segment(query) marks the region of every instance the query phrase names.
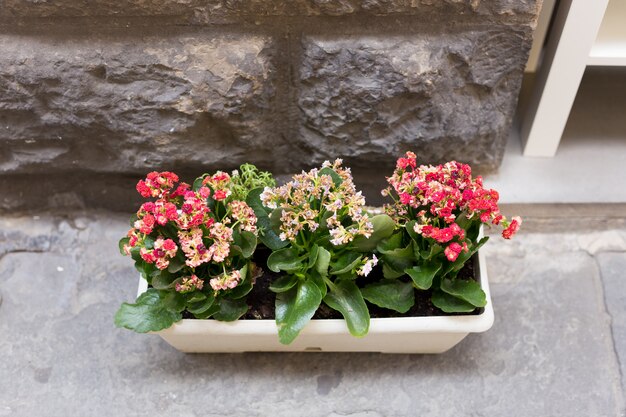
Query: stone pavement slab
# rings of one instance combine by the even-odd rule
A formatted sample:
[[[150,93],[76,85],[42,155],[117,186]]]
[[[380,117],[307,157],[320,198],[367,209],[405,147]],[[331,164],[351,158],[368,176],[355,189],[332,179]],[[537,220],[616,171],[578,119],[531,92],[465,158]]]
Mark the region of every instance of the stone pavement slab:
[[[619,360],[622,379],[622,392],[626,395],[626,388],[624,385],[623,376],[626,375],[626,252],[606,252],[598,255],[597,260],[601,271],[604,289],[607,310],[610,315],[615,350]]]
[[[51,216],[0,219],[0,354],[0,416],[100,416],[121,415],[234,416],[449,416],[620,416],[624,408],[619,367],[613,344],[610,312],[613,318],[613,335],[619,336],[616,319],[624,315],[623,299],[607,297],[606,307],[598,262],[608,286],[616,293],[624,284],[608,272],[624,270],[620,256],[586,250],[580,242],[597,242],[604,234],[548,233],[523,233],[509,243],[495,238],[486,247],[496,319],[493,329],[482,335],[471,335],[452,350],[440,355],[409,355],[309,353],[182,354],[174,350],[156,335],[140,335],[114,327],[112,317],[121,302],[133,299],[138,278],[130,260],[117,254],[117,239],[125,233],[127,216],[93,212],[67,217]]]

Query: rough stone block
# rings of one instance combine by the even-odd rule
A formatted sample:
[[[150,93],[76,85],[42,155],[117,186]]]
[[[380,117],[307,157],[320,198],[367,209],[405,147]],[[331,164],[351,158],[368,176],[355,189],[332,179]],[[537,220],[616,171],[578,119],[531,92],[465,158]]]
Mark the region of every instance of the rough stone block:
[[[308,146],[315,159],[324,159],[338,155],[346,157],[356,164],[366,160],[392,161],[402,152],[409,149],[415,150],[423,162],[439,162],[452,159],[468,162],[486,171],[497,168],[503,155],[506,139],[513,115],[531,38],[529,30],[492,29],[450,34],[400,36],[391,38],[370,37],[352,38],[309,37],[303,41],[304,50],[300,78],[299,106],[302,113],[301,134],[302,146]]]
[[[217,0],[141,0],[137,1],[125,0],[60,0],[56,1],[26,0],[5,0],[0,13],[0,17],[97,16],[182,16],[191,21],[203,21],[212,22],[224,19],[255,16],[342,16],[358,14],[373,15],[419,15],[443,12],[459,16],[474,15],[510,18],[516,16],[533,20],[536,16],[541,5],[541,0],[333,0]]]
[[[280,150],[282,141],[276,129],[267,127],[274,94],[271,39],[265,36],[241,35],[172,35],[164,36],[99,36],[59,38],[39,36],[0,35],[0,172],[11,173],[67,172],[72,171],[140,173],[159,167],[175,169],[199,170],[203,167],[232,166],[245,160],[253,152],[258,163],[274,160],[268,144]]]

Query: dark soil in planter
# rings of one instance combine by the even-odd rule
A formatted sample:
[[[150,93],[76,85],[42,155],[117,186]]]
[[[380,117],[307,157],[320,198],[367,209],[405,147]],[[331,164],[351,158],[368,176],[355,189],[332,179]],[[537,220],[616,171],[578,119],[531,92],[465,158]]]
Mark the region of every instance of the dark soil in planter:
[[[274,312],[275,294],[269,290],[270,283],[281,275],[267,270],[266,263],[270,251],[259,248],[255,254],[254,261],[259,267],[263,268],[264,272],[261,276],[257,278],[254,286],[247,298],[249,308],[248,313],[241,319],[274,319]],[[444,315],[476,315],[482,313],[482,307],[471,313],[444,313],[430,302],[431,291],[415,291],[415,304],[408,312],[403,314],[367,303],[372,318],[407,317],[439,316]],[[341,314],[323,303],[312,319],[342,319]],[[368,277],[359,277],[356,282],[360,287],[383,278],[381,267],[375,267]],[[476,279],[474,268],[475,257],[473,262],[468,262],[459,273],[458,277],[464,279]]]

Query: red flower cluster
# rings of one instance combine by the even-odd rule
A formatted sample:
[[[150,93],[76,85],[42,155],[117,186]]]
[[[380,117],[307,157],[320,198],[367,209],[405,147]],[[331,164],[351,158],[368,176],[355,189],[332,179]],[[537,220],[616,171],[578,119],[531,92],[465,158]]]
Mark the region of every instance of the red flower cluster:
[[[176,257],[179,248],[184,256],[186,266],[193,270],[206,262],[225,263],[224,269],[230,266],[228,258],[230,254],[234,231],[248,231],[257,234],[256,224],[257,220],[254,210],[243,201],[226,199],[232,194],[230,189],[231,179],[229,175],[218,171],[215,175],[204,178],[201,187],[194,192],[187,183],[181,183],[175,188],[178,176],[170,172],[151,172],[145,180],[140,180],[137,185],[138,193],[147,198],[156,197],[156,201],[144,202],[137,213],[137,218],[127,235],[128,239],[123,248],[126,254],[130,256],[132,248],[138,249],[142,259],[162,270],[167,268],[172,258]],[[202,288],[203,281],[194,275],[181,280],[176,291],[184,292]],[[222,216],[217,217],[207,204],[209,197],[224,205]],[[239,281],[230,281],[229,288],[236,286]],[[162,236],[175,234],[173,239]],[[158,226],[173,226],[165,229]]]
[[[465,241],[465,231],[457,222],[460,216],[486,223],[504,226],[503,237],[509,240],[519,229],[522,220],[516,216],[509,222],[500,212],[498,205],[499,194],[494,190],[484,189],[481,176],[472,177],[470,166],[454,161],[442,165],[434,166],[417,165],[415,153],[407,152],[404,157],[399,158],[393,175],[386,180],[392,186],[383,191],[383,196],[395,193],[398,197],[394,205],[386,207],[388,213],[400,223],[416,220],[415,232],[440,243],[446,243],[456,240],[447,246],[444,253],[450,261],[456,260],[461,251],[469,251]]]
[[[161,172],[161,173],[154,171],[155,172],[150,172],[145,180],[140,180],[136,187],[137,191],[145,198],[154,197],[161,197],[170,190],[179,179],[177,175],[171,172]]]
[[[209,185],[214,191],[213,198],[217,201],[221,201],[225,199],[230,196],[231,192],[228,188],[231,178],[229,174],[221,171],[217,171],[213,176],[208,176],[203,180],[202,185]]]

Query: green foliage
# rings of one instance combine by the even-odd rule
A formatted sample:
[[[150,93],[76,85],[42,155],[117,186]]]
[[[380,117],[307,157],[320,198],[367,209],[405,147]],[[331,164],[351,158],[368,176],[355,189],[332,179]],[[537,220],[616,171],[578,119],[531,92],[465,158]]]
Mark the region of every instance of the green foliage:
[[[380,307],[393,310],[401,313],[405,313],[414,305],[415,297],[414,288],[410,282],[403,282],[399,280],[386,280],[370,284],[361,289],[362,296],[367,301]]]
[[[410,268],[405,269],[405,273],[408,274],[413,281],[415,287],[421,290],[427,290],[431,287],[434,278],[441,268],[441,263],[436,261],[432,262],[425,262],[421,265],[417,265]]]
[[[271,210],[263,206],[260,196],[264,189],[265,188],[255,188],[249,192],[246,198],[246,202],[254,211],[257,218],[257,226],[259,233],[259,239],[264,245],[272,250],[277,250],[283,248],[288,245],[288,242],[281,240],[276,232],[272,228],[270,217]]]
[[[258,170],[254,165],[244,164],[229,178],[221,172],[211,177],[207,173],[195,180],[192,187],[202,198],[200,205],[204,204],[203,186],[213,187],[206,203],[214,221],[232,228],[228,257],[222,262],[208,262],[192,268],[179,240],[179,228],[175,222],[155,225],[154,232],[139,235],[139,244],[131,248],[130,242],[138,237],[130,233],[119,241],[119,253],[131,255],[137,269],[151,287],[132,304],[124,302],[115,316],[115,325],[143,333],[165,329],[181,319],[184,312],[198,319],[237,320],[247,313],[246,297],[253,288],[256,267],[250,261],[259,243],[273,251],[267,260],[267,269],[282,275],[270,284],[270,290],[276,294],[276,320],[280,343],[292,343],[323,302],[343,316],[351,334],[358,337],[366,336],[371,322],[367,302],[380,307],[402,313],[409,312],[415,301],[415,291],[432,291],[432,304],[447,313],[466,313],[485,306],[486,297],[477,281],[460,277],[458,273],[488,239],[478,239],[481,222],[458,214],[457,223],[466,233],[454,237],[454,242],[468,247],[451,262],[445,252],[450,242],[441,243],[421,235],[413,228],[421,215],[409,209],[403,221],[396,221],[388,215],[362,216],[364,203],[355,189],[348,172],[336,162],[305,174],[289,186],[294,188],[311,179],[310,187],[283,205],[279,200],[282,194],[269,195],[276,182],[270,173]],[[158,239],[173,239],[178,245],[168,256],[168,265],[159,267],[145,256],[145,250],[156,251],[164,243]],[[250,210],[244,205],[246,215],[233,215],[238,209],[233,200],[245,201],[255,213],[257,232],[245,230],[241,218],[252,218]],[[205,221],[198,228],[202,230],[202,243],[207,249],[217,234],[211,236],[211,223]],[[378,280],[365,277],[377,260],[384,276]],[[183,197],[173,198],[178,214],[182,212]],[[197,274],[202,280],[199,285],[190,287],[189,280]],[[241,274],[234,289],[229,286],[233,281],[219,280],[237,276]],[[313,197],[315,187],[326,191],[325,197]],[[289,230],[284,224],[306,224],[303,228]],[[140,212],[131,218],[131,226],[142,221]],[[213,290],[209,282],[212,278],[218,280],[214,287],[223,289]],[[311,210],[315,214],[306,218],[306,210]],[[231,193],[223,194],[226,186]]]
[[[280,344],[290,344],[297,336],[313,316],[320,305],[322,300],[322,295],[317,285],[311,280],[300,280],[296,286],[289,291],[278,293],[276,299],[276,307],[275,312]]]
[[[261,171],[254,165],[246,163],[239,167],[235,175],[231,176],[231,184],[230,189],[232,192],[232,199],[245,201],[250,191],[258,188],[262,189],[265,187],[273,187],[277,184],[271,172]]]
[[[357,236],[353,242],[354,247],[361,252],[372,252],[382,240],[391,236],[396,226],[394,221],[387,214],[382,214],[371,217],[371,220],[374,230],[370,238],[366,238],[363,236]]]
[[[486,302],[486,297],[480,286],[476,281],[458,278],[458,273],[488,239],[486,236],[478,241],[479,229],[475,222],[467,220],[466,216],[461,216],[463,220],[458,223],[467,228],[464,242],[468,247],[468,252],[461,251],[456,260],[450,262],[446,257],[443,245],[432,239],[421,236],[414,229],[415,221],[410,221],[391,236],[383,240],[377,245],[377,250],[383,263],[383,271],[384,277],[390,280],[398,280],[408,276],[416,290],[433,290],[432,303],[446,313],[471,312],[477,307],[483,307]]]
[[[349,331],[353,336],[360,337],[365,336],[368,332],[370,320],[369,312],[360,290],[354,282],[349,280],[340,280],[329,287],[329,291],[324,298],[324,302],[330,307],[340,312],[346,320]]]
[[[150,289],[139,296],[135,304],[123,303],[115,316],[115,323],[117,327],[122,327],[140,333],[145,333],[153,331],[158,331],[169,327],[182,318],[180,311],[171,310],[165,302],[159,291],[155,289]]]

